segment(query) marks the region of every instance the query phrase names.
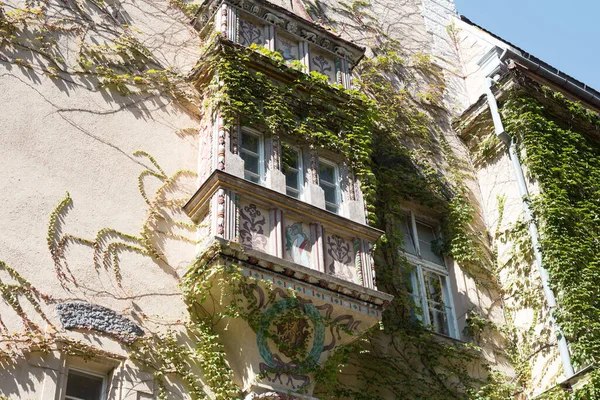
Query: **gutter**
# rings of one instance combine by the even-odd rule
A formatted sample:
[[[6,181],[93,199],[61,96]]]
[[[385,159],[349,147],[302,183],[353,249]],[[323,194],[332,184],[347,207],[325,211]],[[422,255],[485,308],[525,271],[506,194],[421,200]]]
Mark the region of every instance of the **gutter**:
[[[541,278],[547,305],[550,311],[550,319],[555,331],[558,346],[564,372],[567,378],[571,378],[574,374],[567,342],[559,327],[556,323],[554,318],[552,312],[557,306],[554,293],[549,285],[549,276],[548,271],[544,268],[539,243],[539,235],[537,227],[532,215],[528,202],[529,195],[522,167],[517,152],[514,140],[504,129],[498,109],[497,102],[492,90],[495,83],[494,79],[487,77],[486,80],[485,91],[493,122],[496,135],[506,145],[513,168],[517,180],[517,184],[522,201],[522,208],[528,225],[537,268]],[[505,50],[500,59],[506,58],[510,50]]]
[[[600,109],[600,93],[594,89],[557,70],[555,72],[551,70],[551,66],[534,57],[527,53],[520,53],[510,48],[506,48],[500,57],[500,63],[509,63],[512,61],[525,67],[531,72],[544,78],[556,84],[574,96]]]

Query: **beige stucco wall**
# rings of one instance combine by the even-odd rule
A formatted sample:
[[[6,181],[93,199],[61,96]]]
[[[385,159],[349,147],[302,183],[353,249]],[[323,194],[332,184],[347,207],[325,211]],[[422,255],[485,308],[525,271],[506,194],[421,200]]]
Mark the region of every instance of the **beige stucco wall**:
[[[31,69],[4,62],[0,63],[0,135],[1,205],[0,258],[42,293],[50,296],[57,302],[78,300],[105,306],[138,323],[147,333],[163,331],[187,316],[178,285],[178,278],[195,256],[194,231],[174,226],[173,221],[185,221],[185,215],[171,210],[160,202],[152,206],[166,218],[153,220],[138,187],[138,176],[147,169],[157,171],[148,158],[133,152],[142,151],[152,155],[168,176],[180,170],[197,171],[198,145],[196,136],[181,134],[181,130],[198,127],[198,120],[194,114],[175,104],[172,99],[159,93],[149,93],[124,97],[110,90],[97,88],[97,81],[76,73],[63,76],[65,80],[46,77],[39,68],[46,63],[41,58],[26,52],[13,53],[11,49],[1,48],[0,53],[10,60],[20,56],[32,64]],[[195,63],[200,44],[194,32],[180,12],[164,3],[126,1],[118,5],[120,16],[138,30],[132,33],[154,53],[157,64],[183,74],[187,73]],[[61,285],[47,242],[50,216],[67,193],[71,194],[72,202],[58,217],[60,227],[58,235],[70,235],[94,241],[98,232],[108,228],[140,238],[143,225],[149,221],[161,231],[155,230],[150,237],[162,255],[159,261],[121,247],[117,253],[122,279],[116,282],[113,259],[101,260],[94,266],[94,247],[74,240],[69,242],[61,264],[68,277]],[[0,393],[12,399],[54,399],[66,361],[57,361],[34,352],[12,364],[7,358],[0,361]],[[150,388],[142,389],[144,380],[129,362],[120,363],[115,373],[130,371],[120,379],[111,398],[137,398],[136,392],[153,393],[151,374]],[[114,340],[101,335],[63,332],[67,336],[126,357],[126,348]],[[26,331],[21,319],[6,302],[0,302],[0,315],[9,335]],[[183,175],[172,186],[165,198],[187,198],[196,188],[195,176]],[[120,242],[141,248],[140,241],[108,232],[99,247],[104,251],[112,243]],[[44,332],[53,332],[53,328],[36,313],[24,297],[19,296],[23,309]],[[165,179],[147,176],[143,180],[150,202]],[[42,310],[56,329],[61,330],[53,305],[42,302]],[[59,42],[69,62],[75,63],[74,40]],[[0,271],[0,279],[6,284],[16,283],[5,271]],[[164,232],[190,237],[191,241],[180,240]],[[61,12],[57,6],[48,10],[49,14]],[[13,3],[3,7],[8,13]],[[123,28],[114,27],[117,35]]]

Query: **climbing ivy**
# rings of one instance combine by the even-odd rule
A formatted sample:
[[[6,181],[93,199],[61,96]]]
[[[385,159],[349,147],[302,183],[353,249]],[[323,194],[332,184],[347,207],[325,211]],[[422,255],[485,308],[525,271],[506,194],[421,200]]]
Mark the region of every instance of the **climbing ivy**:
[[[600,142],[596,132],[600,124],[599,116],[550,89],[529,82],[529,85],[512,91],[502,107],[506,128],[518,142],[522,159],[531,178],[538,182],[541,191],[529,199],[541,232],[541,247],[544,265],[551,277],[550,284],[556,294],[559,307],[555,312],[556,320],[567,340],[576,366],[596,365],[600,356],[600,268],[600,196]],[[582,398],[584,392],[590,396],[597,391],[597,379],[592,379],[582,392],[573,394],[574,398]]]

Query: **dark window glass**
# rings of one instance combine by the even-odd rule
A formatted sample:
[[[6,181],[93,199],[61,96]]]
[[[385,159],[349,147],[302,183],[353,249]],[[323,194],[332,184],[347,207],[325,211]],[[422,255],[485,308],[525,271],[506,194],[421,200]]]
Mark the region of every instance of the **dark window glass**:
[[[73,370],[69,370],[67,384],[65,400],[101,400],[102,396],[103,378],[96,376]]]

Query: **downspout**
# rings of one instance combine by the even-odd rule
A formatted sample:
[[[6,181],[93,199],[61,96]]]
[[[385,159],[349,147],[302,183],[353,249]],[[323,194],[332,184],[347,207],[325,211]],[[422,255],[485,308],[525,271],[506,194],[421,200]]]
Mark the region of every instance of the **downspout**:
[[[542,281],[543,289],[550,312],[550,319],[555,331],[558,346],[563,368],[566,378],[570,378],[574,373],[568,347],[566,340],[554,318],[552,312],[556,307],[555,295],[549,285],[549,275],[542,262],[542,255],[540,250],[538,230],[527,201],[529,196],[522,167],[517,154],[515,143],[511,136],[505,132],[499,112],[495,96],[492,91],[492,87],[495,82],[491,77],[487,77],[485,87],[487,100],[492,117],[496,135],[506,145],[513,168],[517,180],[517,184],[522,201],[522,207],[528,226],[535,258],[535,262]]]

